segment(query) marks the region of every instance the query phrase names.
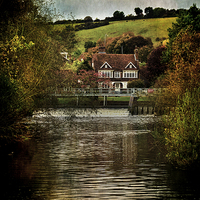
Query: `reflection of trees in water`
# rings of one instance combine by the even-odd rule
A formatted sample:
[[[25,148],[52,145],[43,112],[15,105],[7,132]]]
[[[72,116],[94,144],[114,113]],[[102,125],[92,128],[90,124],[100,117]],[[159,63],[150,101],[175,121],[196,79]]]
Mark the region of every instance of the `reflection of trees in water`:
[[[167,194],[171,195],[170,187],[177,191],[181,189],[173,188],[170,181],[169,186],[167,176],[171,180],[181,185],[180,179],[176,180],[166,173],[166,166],[158,155],[158,150],[154,147],[153,138],[148,132],[148,126],[152,125],[150,118],[137,116],[130,119],[128,117],[124,118],[93,118],[75,118],[71,121],[64,118],[60,118],[53,116],[44,121],[44,118],[38,120],[40,127],[40,135],[27,146],[28,150],[24,149],[13,160],[13,164],[16,165],[13,169],[18,176],[13,177],[19,184],[20,192],[15,195],[29,199],[53,199],[60,198],[60,199],[89,197],[93,199],[100,197],[105,197],[106,193],[117,197],[119,191],[126,197],[127,193],[132,197],[143,195],[148,199],[150,194],[154,198],[159,190],[162,194],[159,196],[165,196],[165,189]],[[15,190],[17,186],[13,186],[8,189]],[[24,193],[29,190],[30,189],[29,193]]]
[[[137,144],[135,135],[131,135],[133,134],[129,135],[125,135],[122,139],[122,143],[123,159],[123,164],[126,165],[132,165],[136,163],[137,155]]]

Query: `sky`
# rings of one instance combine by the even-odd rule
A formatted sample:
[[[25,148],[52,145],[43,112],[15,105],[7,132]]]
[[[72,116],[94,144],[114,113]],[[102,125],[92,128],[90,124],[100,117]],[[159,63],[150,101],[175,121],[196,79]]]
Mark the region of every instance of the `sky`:
[[[54,0],[54,8],[55,6],[57,12],[61,13],[63,16],[62,20],[63,19],[69,19],[70,14],[71,12],[75,19],[83,19],[87,16],[91,16],[94,19],[98,18],[99,19],[105,19],[105,17],[112,17],[114,12],[117,10],[122,11],[123,11],[125,15],[130,15],[128,14],[136,15],[134,11],[135,7],[139,7],[144,10],[147,7],[154,7],[152,8],[161,7],[167,9],[175,9],[184,8],[188,9],[195,3],[199,9],[200,7],[200,0]]]

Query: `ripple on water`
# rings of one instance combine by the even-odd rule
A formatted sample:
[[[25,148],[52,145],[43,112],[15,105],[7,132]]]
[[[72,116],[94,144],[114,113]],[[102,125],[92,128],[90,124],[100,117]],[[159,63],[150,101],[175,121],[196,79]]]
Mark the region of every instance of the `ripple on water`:
[[[151,199],[175,198],[179,199],[193,195],[193,191],[188,183],[187,187],[183,185],[183,191],[176,186],[183,184],[183,181],[177,181],[177,176],[171,175],[159,149],[155,147],[151,136],[149,132],[148,124],[154,123],[158,118],[151,116],[130,116],[126,109],[100,109],[98,114],[82,113],[71,119],[67,118],[69,113],[62,109],[58,110],[51,110],[49,115],[42,113],[36,113],[33,118],[34,122],[38,122],[43,125],[40,130],[40,135],[36,138],[34,149],[30,157],[29,150],[23,152],[15,157],[11,164],[13,167],[11,171],[15,171],[15,177],[9,170],[10,178],[4,180],[8,187],[13,193],[7,192],[5,196],[9,199],[41,199],[57,200],[62,199]]]

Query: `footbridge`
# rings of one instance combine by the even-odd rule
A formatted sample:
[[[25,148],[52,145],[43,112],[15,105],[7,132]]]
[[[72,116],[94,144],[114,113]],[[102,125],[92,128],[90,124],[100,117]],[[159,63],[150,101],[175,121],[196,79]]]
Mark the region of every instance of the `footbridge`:
[[[153,97],[161,93],[162,89],[160,88],[129,88],[123,89],[109,88],[105,89],[107,88],[60,88],[56,90],[55,91],[52,95],[58,98],[66,98],[72,96],[77,97],[77,104],[78,106],[79,98],[80,97],[86,97],[93,96],[104,97],[104,100],[103,105],[105,106],[107,103],[107,97],[117,97],[128,96],[130,97],[130,101],[129,104],[134,101],[134,99],[141,97]]]
[[[117,96],[121,96],[140,97],[145,97],[158,95],[163,90],[160,88],[126,88],[121,89],[107,88],[109,89],[101,88],[61,88],[63,89],[58,89],[51,95],[62,98],[70,96],[104,96],[108,97]]]

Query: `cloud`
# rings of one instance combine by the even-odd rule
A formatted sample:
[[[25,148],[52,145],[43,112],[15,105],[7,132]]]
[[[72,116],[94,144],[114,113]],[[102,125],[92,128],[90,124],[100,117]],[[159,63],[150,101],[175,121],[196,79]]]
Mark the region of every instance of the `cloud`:
[[[103,19],[106,17],[112,17],[114,12],[117,10],[122,11],[126,14],[125,15],[131,14],[135,15],[134,9],[137,7],[144,9],[149,6],[154,8],[158,7],[162,7],[168,9],[189,8],[194,3],[196,3],[197,7],[200,7],[200,3],[199,0],[193,0],[191,3],[191,0],[56,0],[55,2],[55,6],[67,19],[67,16],[71,13],[77,19],[82,19],[86,16],[91,16],[93,19],[98,18]]]

